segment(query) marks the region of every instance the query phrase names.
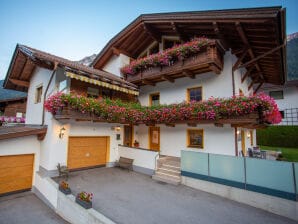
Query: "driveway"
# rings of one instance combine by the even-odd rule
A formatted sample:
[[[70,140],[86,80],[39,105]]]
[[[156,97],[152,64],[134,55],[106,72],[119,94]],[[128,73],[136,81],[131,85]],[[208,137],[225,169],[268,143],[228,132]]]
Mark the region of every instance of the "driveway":
[[[106,216],[117,223],[122,224],[131,224],[135,223],[150,224],[155,223],[172,224],[179,223],[226,224],[240,223],[244,224],[259,223],[282,224],[295,222],[286,218],[263,211],[263,210],[242,204],[217,196],[181,185],[177,186],[166,184],[152,180],[149,176],[134,172],[130,172],[115,168],[95,168],[97,169],[84,170],[71,173],[68,181],[73,192],[75,194],[83,190],[94,194],[93,203],[93,208],[99,211]]]
[[[59,216],[31,192],[26,192],[22,193],[6,196],[0,198],[0,224],[33,224],[37,223],[48,224],[66,224],[68,223]]]

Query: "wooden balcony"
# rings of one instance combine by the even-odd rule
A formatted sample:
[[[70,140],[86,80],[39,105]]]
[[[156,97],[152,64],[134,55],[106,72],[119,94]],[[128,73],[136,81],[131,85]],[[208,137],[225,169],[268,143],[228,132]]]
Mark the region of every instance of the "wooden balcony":
[[[223,68],[223,56],[224,52],[222,48],[218,45],[217,41],[211,41],[208,46],[202,49],[200,53],[192,57],[183,60],[179,60],[168,66],[157,67],[153,68],[149,68],[145,70],[134,75],[126,75],[126,80],[139,86],[144,85],[154,85],[158,82],[165,81],[174,82],[176,78],[188,77],[194,79],[196,75],[208,72],[213,72],[217,74],[220,74]]]
[[[263,117],[260,112],[255,112],[250,114],[239,116],[228,117],[217,120],[198,120],[194,119],[190,120],[183,120],[175,121],[172,123],[163,123],[165,125],[171,127],[175,127],[175,125],[186,124],[191,127],[195,127],[201,124],[213,124],[218,127],[222,127],[227,124],[231,125],[231,127],[241,127],[254,129],[255,128],[262,128],[266,126],[263,121]],[[67,120],[84,121],[100,122],[105,123],[111,123],[124,124],[137,125],[144,124],[150,126],[160,125],[161,123],[141,123],[143,122],[135,123],[131,123],[124,121],[126,120],[120,121],[108,121],[104,119],[99,117],[92,113],[83,113],[74,109],[71,109],[65,106],[61,111],[57,112],[54,116],[55,119],[60,121],[67,122]]]

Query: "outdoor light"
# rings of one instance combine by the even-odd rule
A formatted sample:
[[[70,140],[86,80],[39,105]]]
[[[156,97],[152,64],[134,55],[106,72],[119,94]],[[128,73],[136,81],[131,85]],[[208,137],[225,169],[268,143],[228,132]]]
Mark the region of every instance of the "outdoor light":
[[[249,131],[247,134],[247,138],[250,138],[251,136]]]
[[[66,130],[64,127],[64,126],[60,129],[59,138],[62,139],[63,138],[65,130]]]
[[[240,133],[239,129],[238,131],[237,129],[237,135],[241,134]]]

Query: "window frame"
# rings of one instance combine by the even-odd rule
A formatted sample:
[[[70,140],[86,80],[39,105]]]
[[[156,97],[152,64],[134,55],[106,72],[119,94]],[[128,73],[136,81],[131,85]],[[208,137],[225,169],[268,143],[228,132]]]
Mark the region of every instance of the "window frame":
[[[160,105],[160,93],[158,92],[155,93],[151,93],[149,96],[149,106],[153,106],[152,103],[152,97],[155,96],[159,96],[159,104],[157,105],[153,105],[156,106]]]
[[[203,100],[203,87],[201,86],[197,86],[193,87],[187,88],[186,98],[186,102],[189,103],[191,102],[190,97],[190,92],[191,90],[200,88],[201,90],[201,99],[202,100],[198,101],[195,102],[199,102]]]
[[[284,99],[284,91],[282,90],[272,90],[274,91],[269,91],[269,96],[275,99],[276,100]],[[281,98],[275,98],[273,95],[272,97],[272,93],[276,93],[277,92],[281,92]]]
[[[204,129],[187,129],[187,147],[189,148],[193,148],[204,149]],[[202,141],[201,145],[195,145],[191,144],[191,138],[190,140],[191,135],[191,131],[192,133],[193,131],[197,132],[201,132],[200,133],[202,137]]]
[[[35,104],[41,103],[42,101],[43,89],[43,85],[41,84],[37,86],[36,85],[35,92]],[[40,88],[40,92],[39,90]]]

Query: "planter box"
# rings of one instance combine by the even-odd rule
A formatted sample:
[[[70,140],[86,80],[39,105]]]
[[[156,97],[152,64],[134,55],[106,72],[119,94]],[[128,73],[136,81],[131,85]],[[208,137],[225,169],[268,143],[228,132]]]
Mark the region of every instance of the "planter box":
[[[86,209],[88,209],[92,208],[92,202],[88,202],[81,200],[78,196],[77,194],[75,201],[77,202],[75,203],[77,203]]]
[[[59,190],[66,195],[71,194],[71,189],[69,188],[65,189],[60,186],[59,185]]]

